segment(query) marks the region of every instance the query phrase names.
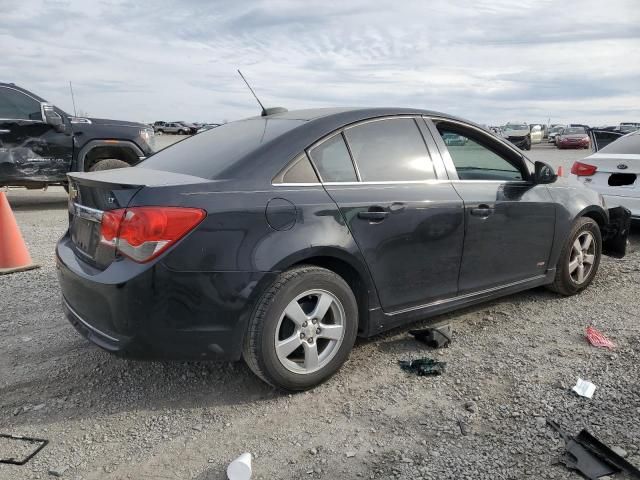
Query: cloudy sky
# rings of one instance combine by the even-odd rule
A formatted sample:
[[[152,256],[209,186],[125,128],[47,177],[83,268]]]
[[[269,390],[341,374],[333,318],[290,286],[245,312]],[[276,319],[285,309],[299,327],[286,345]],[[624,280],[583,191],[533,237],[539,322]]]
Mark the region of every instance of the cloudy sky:
[[[18,83],[72,113],[68,82],[72,80],[78,109],[92,116],[146,121],[179,119],[216,122],[254,115],[259,110],[235,71],[240,68],[267,106],[284,106],[290,109],[320,106],[410,106],[449,112],[481,123],[496,124],[508,121],[551,122],[587,122],[591,124],[612,124],[621,121],[640,121],[640,2],[636,0],[488,0],[365,0],[172,1],[0,0],[0,81]]]

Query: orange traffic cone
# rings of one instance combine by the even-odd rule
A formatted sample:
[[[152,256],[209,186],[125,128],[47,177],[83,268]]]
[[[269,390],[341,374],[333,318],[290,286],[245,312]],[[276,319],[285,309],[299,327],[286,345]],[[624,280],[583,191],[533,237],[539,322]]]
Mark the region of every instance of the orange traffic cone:
[[[559,177],[563,177],[563,166],[559,166],[557,170],[557,176]]]
[[[16,221],[5,194],[0,191],[0,275],[37,268],[39,265],[34,265],[24,242]]]

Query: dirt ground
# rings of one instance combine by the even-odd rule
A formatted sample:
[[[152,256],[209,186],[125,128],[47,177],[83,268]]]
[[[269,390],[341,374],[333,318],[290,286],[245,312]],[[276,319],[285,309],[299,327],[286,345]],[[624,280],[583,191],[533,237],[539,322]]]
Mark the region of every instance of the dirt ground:
[[[640,467],[640,329],[638,301],[640,294],[640,228],[632,234],[632,251],[624,260],[604,259],[594,284],[580,295],[565,299],[539,288],[426,321],[421,325],[451,323],[455,332],[451,347],[433,351],[408,336],[406,328],[357,343],[349,362],[328,382],[310,392],[293,395],[281,394],[257,380],[243,364],[138,362],[115,358],[82,339],[63,317],[55,274],[54,245],[67,226],[66,197],[61,188],[51,188],[47,192],[15,190],[7,194],[34,259],[42,268],[0,278],[0,432],[46,438],[50,443],[25,466],[0,465],[0,479],[12,480],[53,478],[56,474],[69,479],[224,479],[227,463],[245,451],[253,453],[254,479],[345,479],[349,478],[444,479],[570,479],[579,477],[556,463],[564,447],[557,434],[543,423],[545,418],[554,419],[573,434],[585,427],[606,444],[624,449],[628,459]],[[400,370],[398,360],[425,357],[447,362],[446,372],[441,377],[416,377]],[[561,151],[537,145],[529,156],[568,166],[585,152]],[[613,351],[591,347],[584,339],[584,329],[592,323],[616,343]],[[578,377],[592,381],[598,387],[592,399],[581,398],[570,391]]]

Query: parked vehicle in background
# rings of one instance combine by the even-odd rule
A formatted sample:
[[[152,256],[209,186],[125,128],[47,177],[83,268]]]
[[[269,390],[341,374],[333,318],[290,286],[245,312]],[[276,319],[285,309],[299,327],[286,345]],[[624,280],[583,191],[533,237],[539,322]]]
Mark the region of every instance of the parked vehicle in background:
[[[555,143],[556,136],[565,128],[567,128],[562,125],[557,125],[550,127],[548,131],[548,143]]]
[[[537,144],[542,142],[544,134],[543,130],[541,125],[534,125],[530,127],[530,139],[532,144]]]
[[[462,146],[466,144],[468,139],[466,137],[456,134],[452,132],[448,132],[443,135],[443,140],[447,146]]]
[[[531,133],[529,125],[525,123],[509,122],[503,128],[503,136],[509,141],[522,150],[531,150]]]
[[[624,133],[628,133],[639,130],[640,128],[640,123],[634,122],[621,122],[619,126],[619,130]]]
[[[570,148],[589,148],[590,144],[589,136],[584,127],[580,126],[578,127],[565,127],[560,133],[556,135],[556,145],[559,149]]]
[[[156,132],[167,124],[167,122],[161,121],[157,121],[153,123],[152,126],[155,132]]]
[[[575,162],[572,167],[571,173],[575,178],[586,186],[593,189],[603,195],[607,205],[611,207],[624,206],[630,210],[634,219],[640,220],[640,146],[640,131],[624,134],[608,131],[592,130],[591,134],[594,153],[583,160]],[[612,141],[612,136],[617,134],[618,138]]]
[[[68,172],[92,171],[133,165],[154,152],[154,130],[145,124],[118,120],[74,117],[29,91],[13,84],[0,83],[0,186],[21,186],[29,188],[41,188],[51,185],[66,185]]]
[[[367,337],[416,320],[541,285],[567,296],[583,291],[594,279],[603,252],[624,257],[628,231],[616,225],[629,220],[626,211],[605,209],[597,193],[556,176],[550,165],[528,161],[517,148],[475,124],[440,113],[414,109],[360,109],[317,109],[278,113],[232,122],[172,145],[131,169],[90,174],[72,173],[69,229],[57,245],[57,271],[66,315],[80,333],[106,350],[126,356],[238,360],[243,357],[255,374],[270,384],[286,390],[305,390],[329,378],[347,360],[357,335]],[[467,138],[463,145],[447,145],[445,138]]]
[[[156,132],[159,134],[176,134],[185,135],[190,134],[191,130],[190,128],[180,123],[174,122],[167,122],[163,125],[157,127]]]
[[[174,123],[176,123],[183,126],[186,130],[187,135],[188,134],[194,134],[197,132],[198,128],[197,126],[191,123],[183,121],[178,121]]]

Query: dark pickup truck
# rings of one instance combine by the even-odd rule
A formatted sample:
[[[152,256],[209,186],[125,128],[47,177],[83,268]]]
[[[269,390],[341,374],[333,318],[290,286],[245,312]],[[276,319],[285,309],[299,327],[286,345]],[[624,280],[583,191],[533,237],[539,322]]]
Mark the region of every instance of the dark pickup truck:
[[[43,188],[50,185],[66,185],[67,179],[66,174],[71,171],[91,171],[130,166],[153,154],[154,130],[145,124],[124,121],[75,117],[66,113],[38,96],[14,84],[0,83],[0,186],[21,186],[29,188]]]

